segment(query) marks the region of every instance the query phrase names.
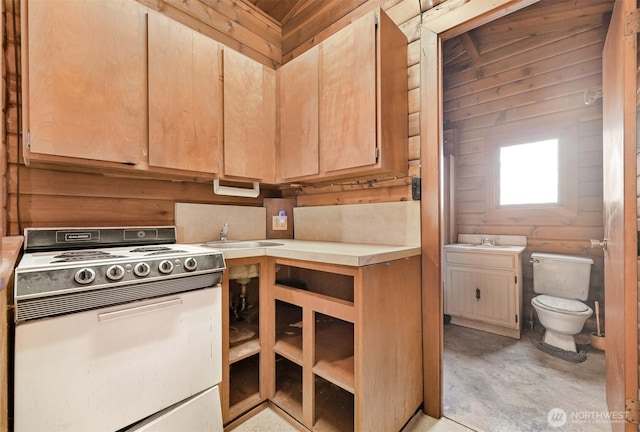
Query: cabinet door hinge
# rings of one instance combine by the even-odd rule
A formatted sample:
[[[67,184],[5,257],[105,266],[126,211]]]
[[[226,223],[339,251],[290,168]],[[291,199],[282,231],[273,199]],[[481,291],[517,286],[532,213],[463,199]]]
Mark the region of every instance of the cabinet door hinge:
[[[517,283],[517,275],[514,275],[514,281],[516,285]]]
[[[375,162],[377,163],[379,161],[380,155],[380,148],[376,146],[375,149]]]
[[[515,323],[518,323],[518,314],[515,314]]]
[[[629,35],[634,34],[640,32],[640,10],[636,9],[625,14],[624,31],[625,35]]]
[[[30,149],[30,133],[31,132],[27,131],[24,133],[24,137],[26,148]]]
[[[626,421],[636,424],[640,424],[640,401],[633,399],[625,399]]]

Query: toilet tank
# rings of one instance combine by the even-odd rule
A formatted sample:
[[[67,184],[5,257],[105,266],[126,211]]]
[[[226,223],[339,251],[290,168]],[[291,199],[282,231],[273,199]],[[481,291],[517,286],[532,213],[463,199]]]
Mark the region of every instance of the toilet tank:
[[[538,253],[532,253],[531,258],[533,262],[533,266],[534,292],[563,298],[583,300],[587,300],[589,292],[589,287],[591,268],[593,262],[593,258],[556,254]]]

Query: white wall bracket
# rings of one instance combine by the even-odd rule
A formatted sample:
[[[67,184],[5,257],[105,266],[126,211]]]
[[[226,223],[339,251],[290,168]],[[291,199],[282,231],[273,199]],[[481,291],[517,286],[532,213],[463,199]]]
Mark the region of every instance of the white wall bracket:
[[[239,187],[224,186],[219,184],[219,179],[213,179],[213,190],[214,194],[219,195],[243,197],[255,198],[259,196],[260,192],[259,182],[252,182],[252,189]]]

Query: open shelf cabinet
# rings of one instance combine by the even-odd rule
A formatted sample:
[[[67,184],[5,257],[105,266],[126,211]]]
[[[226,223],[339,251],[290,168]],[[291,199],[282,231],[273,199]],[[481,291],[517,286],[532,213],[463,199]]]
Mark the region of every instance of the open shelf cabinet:
[[[223,369],[221,389],[223,420],[225,425],[266,400],[264,385],[265,368],[268,367],[263,350],[261,339],[261,328],[265,327],[264,321],[266,317],[264,310],[266,304],[264,282],[269,269],[263,257],[226,260],[227,269],[223,277],[223,308],[222,312],[223,328],[222,354],[223,358]]]
[[[399,430],[422,403],[422,386],[420,264],[419,256],[365,267],[353,267],[272,257],[274,272],[269,282],[269,306],[266,310],[273,326],[265,338],[262,353],[274,363],[273,387],[268,392],[271,401],[312,431],[336,431]]]

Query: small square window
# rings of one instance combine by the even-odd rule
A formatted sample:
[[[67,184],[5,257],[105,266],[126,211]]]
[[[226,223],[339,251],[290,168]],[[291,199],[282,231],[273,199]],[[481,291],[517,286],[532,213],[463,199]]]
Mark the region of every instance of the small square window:
[[[499,206],[515,205],[559,204],[559,153],[558,138],[540,141],[515,145],[501,146],[499,150]]]

